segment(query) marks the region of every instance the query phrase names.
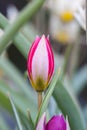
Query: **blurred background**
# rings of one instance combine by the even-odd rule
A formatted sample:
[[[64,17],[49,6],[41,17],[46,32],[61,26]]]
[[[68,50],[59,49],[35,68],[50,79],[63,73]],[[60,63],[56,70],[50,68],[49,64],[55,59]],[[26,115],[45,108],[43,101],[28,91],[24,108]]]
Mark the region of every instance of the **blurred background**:
[[[86,33],[86,20],[85,16],[86,10],[86,1],[84,0],[60,0],[62,1],[56,0],[46,0],[46,1],[43,6],[40,10],[31,20],[31,21],[21,28],[21,32],[32,44],[32,42],[36,36],[36,35],[40,35],[44,34],[49,36],[51,43],[55,56],[55,64],[56,68],[61,67],[64,61],[64,59],[67,48],[69,48],[69,53],[66,68],[65,67],[64,83],[66,86],[71,87],[71,88],[77,99],[81,107],[82,112],[84,116],[85,121],[87,122],[87,54]],[[6,17],[7,17],[11,24],[15,19],[18,14],[27,3],[33,1],[31,0],[0,0],[0,13],[1,13]],[[27,62],[25,58],[13,44],[11,44],[3,54],[2,57],[9,59],[12,64],[23,74],[24,76],[27,69]],[[15,130],[15,122],[14,120],[5,109],[2,108],[2,105],[0,108],[0,130],[2,130],[2,121],[1,117],[8,123],[10,128],[14,128],[14,130]],[[14,90],[16,85],[15,83],[9,76],[4,73],[4,70],[0,69],[0,80],[5,82],[9,86],[13,86]],[[55,112],[55,104],[53,108],[52,106],[51,112]],[[0,36],[2,36],[4,31],[0,30],[0,31]],[[49,105],[50,106],[53,102],[54,104],[54,100],[52,99]],[[26,77],[26,82],[29,83],[29,82]],[[20,91],[18,90],[16,89],[16,91]],[[0,99],[0,100],[0,101],[4,99]]]

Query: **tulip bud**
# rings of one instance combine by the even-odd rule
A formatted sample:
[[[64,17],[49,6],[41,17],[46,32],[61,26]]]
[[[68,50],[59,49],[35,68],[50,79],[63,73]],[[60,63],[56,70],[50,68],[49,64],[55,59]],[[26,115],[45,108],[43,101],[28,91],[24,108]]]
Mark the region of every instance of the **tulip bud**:
[[[64,119],[63,115],[55,115],[57,116],[53,116],[49,121],[46,126],[46,130],[57,130],[55,129],[62,130],[70,130],[68,126],[67,128],[67,125],[70,126],[66,123],[69,123]],[[53,124],[53,125],[52,126],[52,124]]]
[[[36,130],[70,130],[70,128],[69,123],[67,118],[65,119],[67,120],[65,120],[63,115],[59,115],[53,116],[46,124],[46,114],[45,112],[39,121],[37,125]]]
[[[37,36],[35,40],[32,45],[28,55],[28,63],[27,65],[28,69],[28,73],[30,80],[31,83],[33,87],[37,92],[41,92],[45,90],[47,88],[50,81],[52,77],[54,69],[54,58],[52,50],[50,44],[49,38],[47,36],[46,38],[44,34],[42,37]]]

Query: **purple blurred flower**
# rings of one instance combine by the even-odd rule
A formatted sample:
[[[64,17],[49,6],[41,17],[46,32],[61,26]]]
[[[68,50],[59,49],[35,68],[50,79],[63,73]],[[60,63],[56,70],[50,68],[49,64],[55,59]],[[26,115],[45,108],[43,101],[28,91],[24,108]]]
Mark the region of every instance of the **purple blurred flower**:
[[[47,124],[46,121],[46,114],[45,112],[39,121],[37,125],[36,130],[70,130],[70,126],[69,125],[67,117],[66,120],[65,120],[63,115],[57,115],[52,117],[48,122]]]

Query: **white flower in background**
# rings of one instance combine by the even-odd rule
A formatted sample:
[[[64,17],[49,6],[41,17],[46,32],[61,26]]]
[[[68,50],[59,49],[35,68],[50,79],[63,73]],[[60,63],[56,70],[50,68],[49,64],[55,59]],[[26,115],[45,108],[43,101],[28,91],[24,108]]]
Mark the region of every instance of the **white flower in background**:
[[[80,31],[80,27],[77,21],[74,16],[75,12],[77,12],[78,7],[83,5],[83,1],[81,0],[48,0],[46,4],[48,9],[50,9],[51,13],[49,26],[49,30],[53,38],[63,43],[67,42],[68,43],[72,43],[76,41],[77,41],[77,39],[79,35]]]
[[[80,25],[85,31],[86,29],[86,6],[85,5],[86,5],[86,1],[83,2],[83,5],[78,6],[77,9],[77,10],[74,14],[74,16]],[[85,4],[84,6],[84,2]]]
[[[77,9],[78,6],[83,5],[83,1],[81,0],[48,0],[46,4],[47,4],[47,6],[52,12],[53,13],[59,17],[62,21],[67,22],[68,22],[74,18],[74,13]]]
[[[49,30],[53,38],[57,40],[62,43],[71,43],[76,42],[77,39],[79,35],[80,29],[79,24],[75,21],[67,23],[63,23],[58,19],[59,18],[54,15],[51,15],[50,22],[49,27],[50,25]]]
[[[11,24],[15,19],[18,14],[18,12],[17,8],[13,5],[9,5],[7,8],[7,16],[10,21]]]

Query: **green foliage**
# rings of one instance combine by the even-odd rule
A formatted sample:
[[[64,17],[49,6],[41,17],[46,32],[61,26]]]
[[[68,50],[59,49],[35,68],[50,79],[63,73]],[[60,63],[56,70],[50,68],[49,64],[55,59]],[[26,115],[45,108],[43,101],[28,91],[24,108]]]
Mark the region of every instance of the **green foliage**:
[[[16,119],[19,130],[23,130],[23,129],[20,119],[18,115],[18,113],[16,109],[12,99],[10,95],[10,93],[8,93],[8,96],[13,109],[14,114]]]
[[[85,129],[84,125],[85,126],[82,114],[79,106],[75,98],[75,94],[74,96],[72,92],[71,94],[72,89],[71,91],[70,88],[65,87],[61,82],[57,82],[56,88],[55,89],[53,95],[57,103],[57,105],[58,105],[65,116],[67,115],[68,116],[71,128],[71,130],[75,129],[84,130],[85,130]]]

